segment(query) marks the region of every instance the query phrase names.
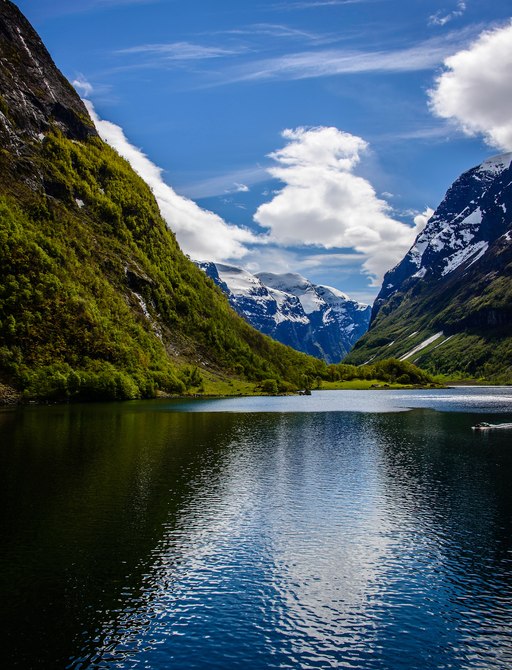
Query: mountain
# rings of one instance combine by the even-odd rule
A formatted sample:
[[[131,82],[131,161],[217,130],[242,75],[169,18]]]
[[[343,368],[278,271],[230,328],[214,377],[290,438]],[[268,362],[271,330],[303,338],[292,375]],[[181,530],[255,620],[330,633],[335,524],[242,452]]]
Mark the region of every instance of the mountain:
[[[299,274],[289,273],[284,274],[262,273],[252,274],[238,267],[210,262],[198,264],[226,295],[233,308],[249,323],[263,333],[293,348],[331,363],[336,363],[346,356],[355,343],[367,330],[370,317],[370,307],[356,302],[340,291],[331,287],[313,284]]]
[[[316,376],[321,366],[320,362],[280,345],[251,328],[230,307],[223,293],[180,251],[174,236],[162,219],[151,190],[113,149],[101,141],[84,105],[68,81],[60,73],[37,34],[12,2],[0,1],[0,397],[21,393],[30,398],[133,398],[200,388],[205,381],[241,379],[255,381],[273,378],[279,384],[304,385],[304,378]]]
[[[445,197],[402,261],[385,276],[382,288],[375,302],[369,331],[358,343],[347,360],[353,364],[393,356],[409,360],[433,372],[476,376],[504,381],[512,379],[512,154],[504,154],[490,159],[462,174],[448,190]]]

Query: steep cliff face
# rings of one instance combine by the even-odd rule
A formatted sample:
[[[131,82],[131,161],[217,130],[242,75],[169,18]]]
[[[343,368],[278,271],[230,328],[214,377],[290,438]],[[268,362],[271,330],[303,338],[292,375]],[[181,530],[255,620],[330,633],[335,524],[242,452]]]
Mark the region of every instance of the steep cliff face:
[[[341,362],[359,338],[367,331],[370,315],[370,307],[353,301],[345,294],[334,288],[314,284],[297,273],[276,274],[272,273],[258,273],[254,275],[238,267],[212,263],[199,263],[200,267],[212,278],[225,294],[238,314],[261,332],[293,348],[331,363]]]
[[[174,392],[201,386],[202,375],[236,375],[255,380],[270,377],[292,381],[318,363],[269,340],[251,328],[235,314],[220,291],[182,254],[171,231],[165,225],[151,191],[122,158],[100,139],[81,100],[56,67],[40,39],[12,2],[0,0],[0,385],[22,390],[30,397],[85,398],[119,398],[151,396],[158,391]]]
[[[484,376],[507,379],[512,376],[512,216],[512,153],[492,158],[465,173],[456,180],[404,259],[385,276],[383,286],[373,308],[371,325],[368,334],[359,342],[350,358],[354,362],[394,355],[407,358],[434,371]]]
[[[69,139],[84,140],[97,134],[83,104],[70,84],[57,69],[42,41],[16,6],[8,0],[0,0],[0,49],[2,56],[0,62],[0,135],[2,146],[23,152],[32,141],[41,141],[41,135],[45,133],[52,127],[58,127]]]

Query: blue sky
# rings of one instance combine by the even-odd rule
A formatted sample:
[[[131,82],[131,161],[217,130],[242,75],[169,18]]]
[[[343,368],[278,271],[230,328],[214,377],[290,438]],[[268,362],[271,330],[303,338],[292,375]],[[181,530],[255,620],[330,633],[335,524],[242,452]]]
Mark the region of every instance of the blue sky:
[[[454,179],[462,172],[493,154],[512,150],[512,37],[510,0],[256,0],[252,2],[224,0],[18,0],[17,4],[36,28],[60,69],[89,101],[102,135],[132,162],[149,181],[184,250],[193,257],[234,262],[253,271],[297,271],[316,282],[335,286],[356,298],[371,302],[377,291],[384,271],[400,260],[428,216],[428,208],[435,208]]]

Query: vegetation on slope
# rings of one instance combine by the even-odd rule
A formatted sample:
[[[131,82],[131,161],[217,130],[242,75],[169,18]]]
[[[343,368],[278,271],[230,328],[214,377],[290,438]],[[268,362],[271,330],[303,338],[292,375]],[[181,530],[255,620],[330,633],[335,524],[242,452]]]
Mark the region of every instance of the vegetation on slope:
[[[181,253],[173,235],[162,220],[155,201],[146,185],[118,154],[95,137],[85,142],[70,141],[56,130],[46,137],[34,166],[44,177],[45,189],[36,191],[17,181],[13,189],[17,196],[0,196],[0,368],[2,379],[24,392],[25,397],[53,399],[123,399],[154,396],[158,392],[177,393],[212,390],[212,378],[244,378],[253,382],[256,392],[283,392],[316,385],[319,380],[377,379],[402,383],[427,383],[431,380],[405,364],[392,373],[384,367],[364,366],[357,372],[352,366],[328,365],[277,343],[254,330],[232,311],[223,295],[205,275]]]
[[[271,376],[300,386],[304,375],[318,375],[322,364],[278,344],[254,331],[230,309],[223,295],[199,269],[183,255],[160,215],[151,191],[118,154],[95,137],[85,142],[71,141],[55,130],[46,137],[34,161],[34,170],[43,175],[44,189],[34,191],[21,182],[13,183],[7,178],[3,189],[17,197],[3,195],[0,204],[0,368],[12,384],[34,397],[125,398],[153,396],[157,390],[176,393],[202,384],[198,368],[223,371],[257,381]]]
[[[391,356],[399,358],[406,355],[436,333],[443,333],[439,338],[410,357],[412,362],[434,375],[441,374],[453,379],[477,379],[499,383],[512,383],[512,328],[512,252],[498,240],[487,260],[473,266],[461,276],[448,277],[432,282],[419,282],[411,288],[390,298],[381,308],[369,331],[356,345],[345,361],[355,365]]]
[[[332,374],[324,362],[301,354],[260,334],[234,313],[220,290],[181,251],[162,218],[150,189],[121,157],[100,139],[82,101],[56,67],[37,34],[11,1],[0,2],[0,288],[0,398],[11,397],[15,388],[28,398],[77,399],[121,399],[153,396],[159,392],[212,391],[218,379],[225,385],[272,392],[308,387]]]

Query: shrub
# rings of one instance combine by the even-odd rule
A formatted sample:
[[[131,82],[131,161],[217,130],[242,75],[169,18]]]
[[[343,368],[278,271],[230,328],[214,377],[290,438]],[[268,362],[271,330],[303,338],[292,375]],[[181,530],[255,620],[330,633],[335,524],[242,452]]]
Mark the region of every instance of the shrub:
[[[261,382],[260,386],[263,392],[274,395],[278,393],[278,382],[274,379],[266,379]]]

